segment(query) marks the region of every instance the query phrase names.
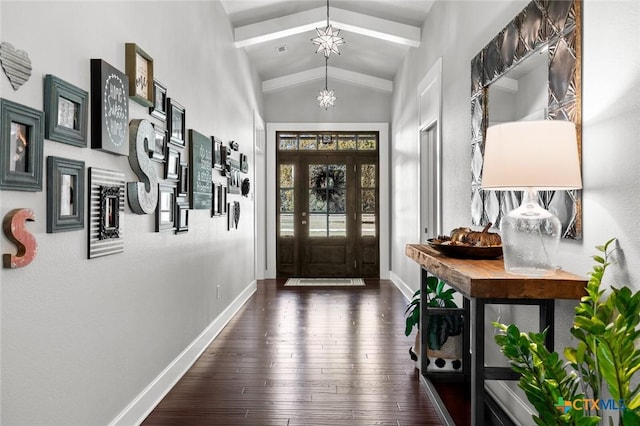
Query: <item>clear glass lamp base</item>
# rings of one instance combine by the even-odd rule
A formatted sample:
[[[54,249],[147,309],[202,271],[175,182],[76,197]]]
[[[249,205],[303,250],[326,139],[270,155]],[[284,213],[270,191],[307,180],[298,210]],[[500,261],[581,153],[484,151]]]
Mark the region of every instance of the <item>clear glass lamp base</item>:
[[[538,204],[536,191],[530,189],[524,192],[524,198],[521,205],[504,216],[501,222],[501,232],[505,270],[511,273],[523,275],[540,276],[552,274],[557,268],[555,261],[561,232],[561,224],[558,218]]]

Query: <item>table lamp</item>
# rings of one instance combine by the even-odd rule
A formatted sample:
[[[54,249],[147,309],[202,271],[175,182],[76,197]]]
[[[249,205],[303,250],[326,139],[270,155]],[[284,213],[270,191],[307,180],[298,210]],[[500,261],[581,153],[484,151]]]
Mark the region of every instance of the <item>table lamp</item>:
[[[482,188],[488,190],[524,190],[522,204],[504,215],[500,223],[505,271],[513,273],[538,276],[551,274],[556,269],[555,256],[558,250],[561,233],[561,225],[558,218],[539,204],[537,190],[547,190],[582,189],[579,157],[575,123],[568,121],[525,121],[504,123],[488,127],[486,135],[482,183]]]

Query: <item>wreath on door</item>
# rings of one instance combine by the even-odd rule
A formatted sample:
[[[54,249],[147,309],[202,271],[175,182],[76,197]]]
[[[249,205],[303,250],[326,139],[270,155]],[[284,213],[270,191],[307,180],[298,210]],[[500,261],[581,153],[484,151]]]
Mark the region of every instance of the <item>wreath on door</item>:
[[[326,166],[315,166],[311,171],[312,192],[316,199],[316,200],[325,202],[339,196],[339,191],[344,189],[345,185],[345,174],[343,170],[339,169],[331,169]]]

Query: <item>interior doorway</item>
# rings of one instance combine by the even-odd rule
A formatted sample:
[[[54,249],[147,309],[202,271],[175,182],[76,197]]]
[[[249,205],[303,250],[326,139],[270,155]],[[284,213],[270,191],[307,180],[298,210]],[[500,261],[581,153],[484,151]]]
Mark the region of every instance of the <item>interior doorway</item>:
[[[440,225],[438,184],[439,180],[438,171],[438,152],[437,148],[438,132],[438,124],[437,121],[420,131],[420,189],[421,193],[420,200],[420,210],[421,242],[426,244],[428,239],[436,237],[440,232]]]
[[[276,184],[277,190],[276,217],[276,261],[278,277],[353,277],[378,278],[380,261],[379,246],[379,189],[378,144],[379,134],[375,132],[277,132]]]
[[[426,243],[428,239],[442,234],[442,183],[441,172],[442,168],[441,151],[441,131],[440,126],[442,114],[442,58],[438,58],[418,86],[420,145],[420,228],[419,233],[421,242]]]

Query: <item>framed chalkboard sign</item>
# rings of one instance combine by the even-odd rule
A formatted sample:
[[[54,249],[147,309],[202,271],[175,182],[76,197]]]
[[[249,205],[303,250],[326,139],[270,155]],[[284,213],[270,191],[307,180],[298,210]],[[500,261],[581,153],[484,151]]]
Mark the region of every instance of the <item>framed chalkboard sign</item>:
[[[213,151],[212,142],[210,138],[201,134],[193,129],[189,129],[189,179],[190,185],[189,192],[191,209],[211,209],[212,203],[212,165]]]
[[[103,60],[99,59],[91,59],[91,144],[92,148],[118,155],[129,155],[129,128],[128,124],[129,114],[129,102],[128,89],[129,81],[127,76]]]

